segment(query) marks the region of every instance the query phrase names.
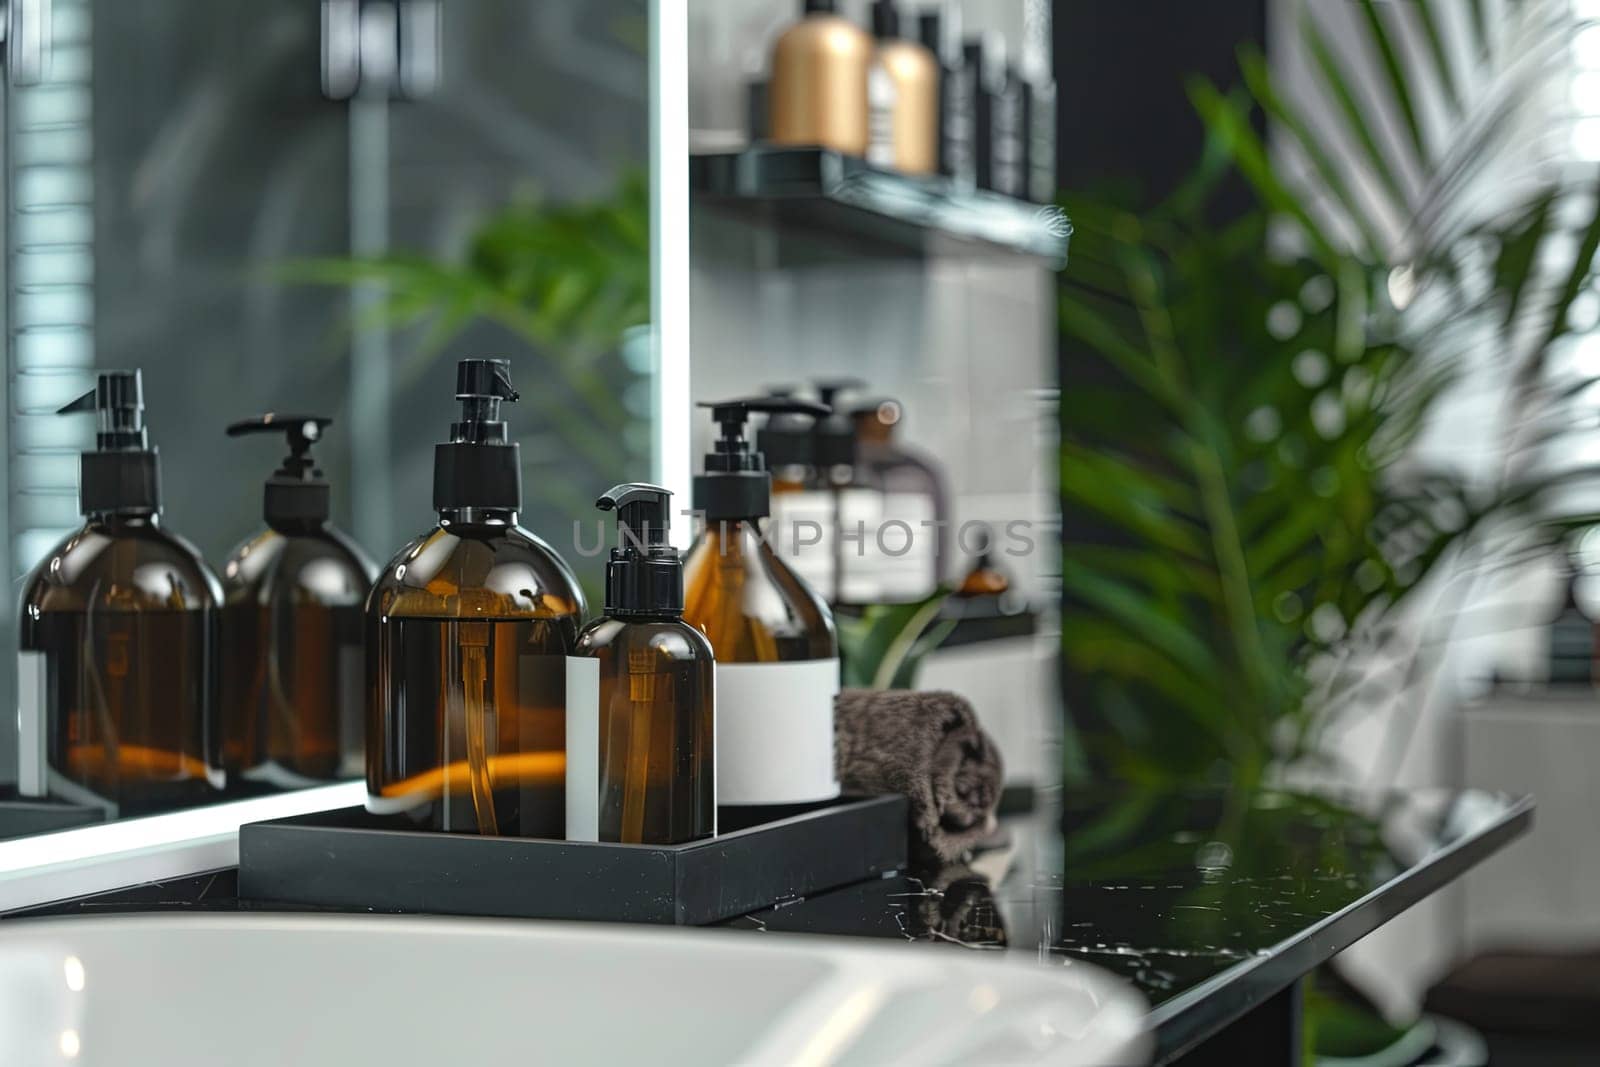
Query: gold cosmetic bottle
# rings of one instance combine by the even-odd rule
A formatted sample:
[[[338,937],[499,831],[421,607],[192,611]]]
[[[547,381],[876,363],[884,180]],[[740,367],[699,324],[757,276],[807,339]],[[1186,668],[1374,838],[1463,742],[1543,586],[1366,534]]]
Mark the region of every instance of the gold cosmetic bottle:
[[[264,484],[263,515],[266,526],[237,546],[222,568],[225,601],[222,615],[221,758],[231,786],[295,788],[361,775],[364,768],[363,606],[373,581],[374,567],[351,538],[329,523],[329,487],[309,450],[332,420],[311,415],[267,414],[229,425],[228,435],[275,434],[286,436],[289,453]]]
[[[572,651],[586,604],[569,566],[547,544],[518,524],[522,478],[518,448],[508,437],[500,406],[516,399],[506,361],[473,359],[459,363],[456,392],[463,413],[435,454],[433,501],[439,524],[403,548],[381,572],[366,605],[368,690],[367,809],[380,814],[403,813],[421,828],[492,835],[562,838],[565,830],[565,657]]]
[[[632,482],[614,487],[597,501],[597,508],[617,513],[619,538],[607,564],[605,615],[584,627],[567,667],[568,721],[567,835],[570,839],[671,845],[710,836],[716,832],[714,669],[712,648],[703,634],[683,621],[683,563],[668,539],[671,493],[657,486]]]
[[[103,807],[112,815],[145,814],[217,798],[224,776],[214,760],[220,586],[195,549],[162,525],[158,455],[146,436],[141,375],[138,370],[101,372],[95,389],[61,409],[61,413],[93,411],[97,417],[96,449],[82,454],[80,498],[85,524],[50,551],[27,578],[22,597],[19,640],[20,793]]]
[[[791,805],[830,800],[840,792],[833,770],[833,698],[839,687],[838,648],[832,615],[825,603],[782,559],[762,521],[770,512],[770,477],[761,452],[751,450],[743,429],[751,412],[827,414],[823,405],[790,399],[754,398],[709,405],[721,436],[705,459],[705,473],[695,479],[695,509],[704,515],[704,527],[685,558],[685,621],[707,636],[716,658],[718,795],[720,805]],[[778,540],[786,545],[791,532],[779,530]]]
[[[871,11],[877,48],[868,81],[879,83],[868,90],[872,113],[868,160],[912,175],[935,174],[939,166],[939,107],[940,73],[938,60],[929,49],[913,38],[911,26],[903,24],[895,0],[875,0]]]
[[[817,145],[855,156],[865,156],[868,145],[868,73],[874,55],[873,40],[863,29],[837,14],[835,0],[805,0],[805,15],[778,38],[772,52],[769,98],[769,138],[776,144]]]

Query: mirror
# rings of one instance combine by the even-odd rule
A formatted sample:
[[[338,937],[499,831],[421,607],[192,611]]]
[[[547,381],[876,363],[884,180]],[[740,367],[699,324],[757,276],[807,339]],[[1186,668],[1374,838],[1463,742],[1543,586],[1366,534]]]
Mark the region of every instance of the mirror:
[[[0,873],[168,839],[155,831],[134,840],[99,827],[59,855],[21,849],[26,834],[181,807],[189,833],[214,841],[233,804],[252,817],[361,801],[359,733],[324,737],[316,765],[220,774],[217,737],[155,770],[168,789],[147,802],[105,795],[147,753],[136,718],[110,715],[116,688],[189,670],[185,657],[218,655],[206,642],[170,634],[131,655],[88,623],[71,641],[81,686],[16,654],[31,639],[14,611],[33,574],[80,528],[80,452],[97,447],[95,416],[56,413],[111,369],[141,370],[144,430],[159,451],[164,527],[189,541],[226,586],[242,545],[264,528],[263,486],[289,452],[283,434],[229,438],[230,423],[271,412],[330,417],[311,451],[328,484],[329,519],[369,563],[380,565],[432,523],[432,453],[454,417],[458,358],[508,358],[521,398],[505,416],[522,455],[523,524],[563,551],[594,601],[602,560],[569,552],[575,520],[591,521],[597,491],[627,478],[675,478],[662,438],[688,415],[659,416],[684,345],[651,332],[660,250],[654,206],[684,186],[677,171],[653,179],[652,83],[683,63],[651,60],[656,39],[681,40],[681,10],[649,0],[353,0],[154,1],[60,0],[11,7],[5,113],[8,466],[0,550],[12,575],[13,607],[0,616],[0,691],[19,699],[18,728],[0,728],[0,839]],[[63,685],[82,695],[78,726],[41,724],[36,704]],[[359,652],[337,666],[342,692],[361,692]],[[286,787],[319,787],[277,812]],[[196,822],[195,806],[224,805],[220,820]],[[360,594],[333,598],[359,618]],[[169,685],[161,700],[191,700],[192,693]],[[114,664],[119,677],[95,678],[100,664]]]

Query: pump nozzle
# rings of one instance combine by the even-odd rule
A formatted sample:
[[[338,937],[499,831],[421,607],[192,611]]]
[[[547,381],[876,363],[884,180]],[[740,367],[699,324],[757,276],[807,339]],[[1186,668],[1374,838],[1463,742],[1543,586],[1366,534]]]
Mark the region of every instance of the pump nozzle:
[[[311,446],[320,440],[323,431],[334,420],[324,416],[274,413],[266,414],[238,421],[228,426],[226,431],[229,436],[239,436],[255,433],[283,433],[291,450],[274,476],[310,481],[321,476],[310,453]]]
[[[834,414],[817,422],[815,429],[815,460],[818,467],[823,469],[854,465],[856,448],[854,421],[840,410],[835,401],[839,394],[865,388],[866,382],[856,378],[843,377],[831,379],[820,379],[814,382],[822,401],[834,410]]]
[[[865,388],[867,384],[864,380],[854,377],[816,378],[812,383],[817,391],[821,402],[831,408],[835,406],[834,399],[841,393],[853,391]]]
[[[764,455],[769,469],[774,470],[813,466],[815,454],[813,430],[816,416],[804,413],[772,413],[756,434],[756,449]],[[781,399],[793,398],[799,391],[798,387],[786,384],[765,387],[769,396]]]
[[[507,426],[501,418],[501,404],[516,401],[519,395],[512,385],[508,360],[496,359],[464,359],[458,362],[455,397],[461,404],[460,420],[452,423],[449,442],[436,446],[435,455],[433,504],[437,510],[481,510],[518,511],[521,501],[521,470],[517,445],[509,441]]]
[[[141,371],[102,371],[97,376],[95,388],[58,409],[58,415],[93,411],[97,416],[95,450],[83,452],[80,461],[80,504],[84,515],[159,513],[160,509],[160,477],[156,451],[148,442],[145,426]]]
[[[603,511],[617,511],[619,529],[626,531],[636,547],[651,549],[668,546],[671,491],[648,483],[626,483],[614,487],[596,501],[596,507]]]
[[[58,415],[93,411],[97,416],[97,451],[141,451],[148,448],[143,416],[144,410],[141,370],[130,371],[106,371],[98,373],[95,387],[57,410]]]
[[[649,483],[624,483],[611,488],[596,501],[597,509],[617,512],[619,543],[610,553],[606,574],[606,613],[612,615],[677,615],[683,611],[682,561],[668,539],[672,493],[664,488]]]
[[[329,490],[309,448],[321,438],[324,429],[331,424],[332,418],[313,415],[268,413],[230,424],[226,431],[229,436],[263,433],[285,434],[290,452],[265,484],[263,513],[267,523],[276,530],[290,524],[324,522],[329,516]]]
[[[458,362],[455,397],[462,402],[462,419],[452,426],[452,440],[474,443],[497,443],[506,440],[506,427],[501,418],[501,403],[518,401],[519,395],[512,385],[509,369],[509,361],[496,359],[463,359]]]
[[[729,456],[742,455],[754,459],[754,465],[748,465],[716,469],[764,469],[760,452],[751,453],[743,431],[751,413],[781,414],[802,414],[820,418],[830,415],[830,408],[826,404],[780,396],[735,399],[719,402],[700,402],[698,406],[711,409],[712,419],[719,424],[720,437],[716,445],[717,453]],[[713,457],[708,454],[707,461],[709,472]]]
[[[709,408],[720,429],[720,435],[704,458],[704,474],[696,477],[694,484],[694,505],[711,521],[760,518],[770,514],[770,479],[762,452],[751,450],[745,435],[745,426],[751,413],[783,414],[798,413],[820,418],[827,415],[830,409],[820,403],[783,397],[754,397],[715,402],[701,402],[699,406]]]

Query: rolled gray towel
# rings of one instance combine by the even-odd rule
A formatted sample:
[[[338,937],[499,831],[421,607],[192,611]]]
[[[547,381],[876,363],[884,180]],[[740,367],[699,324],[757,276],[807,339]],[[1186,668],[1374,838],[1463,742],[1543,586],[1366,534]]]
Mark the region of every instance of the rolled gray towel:
[[[901,793],[909,799],[911,826],[918,839],[942,861],[961,858],[993,831],[1003,777],[1002,762],[996,746],[979,725],[969,701],[949,691],[846,690],[835,697],[835,760],[837,776],[846,793]]]

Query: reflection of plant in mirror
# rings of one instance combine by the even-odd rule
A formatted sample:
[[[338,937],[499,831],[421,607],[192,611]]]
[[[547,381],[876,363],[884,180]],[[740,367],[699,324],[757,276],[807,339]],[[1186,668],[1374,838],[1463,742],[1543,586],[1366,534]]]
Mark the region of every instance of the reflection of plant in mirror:
[[[461,256],[449,260],[399,252],[367,258],[308,261],[289,265],[284,272],[291,280],[342,286],[372,283],[382,294],[356,328],[418,328],[421,333],[410,356],[397,368],[400,385],[415,377],[439,356],[444,347],[476,322],[494,323],[515,335],[549,372],[546,383],[523,396],[587,470],[558,486],[543,478],[527,487],[573,515],[587,514],[593,494],[577,487],[621,481],[648,458],[644,435],[628,432],[648,414],[631,410],[624,398],[628,381],[643,381],[644,367],[630,365],[621,351],[631,328],[648,323],[650,311],[648,178],[636,172],[625,175],[604,199],[555,203],[528,193],[482,221],[469,235]]]
[[[1450,18],[1451,41],[1442,43],[1438,3],[1386,4],[1337,5],[1359,49],[1382,62],[1360,73],[1314,4],[1302,13],[1302,41],[1315,91],[1295,96],[1253,51],[1241,54],[1245,91],[1229,96],[1203,81],[1190,88],[1208,138],[1195,176],[1156,210],[1133,212],[1104,203],[1069,203],[1078,231],[1059,313],[1082,384],[1062,390],[1064,507],[1080,516],[1064,544],[1064,656],[1089,693],[1075,710],[1099,769],[1127,780],[1257,779],[1276,764],[1327,755],[1323,731],[1342,710],[1391,710],[1401,693],[1414,701],[1478,574],[1542,550],[1591,516],[1560,513],[1552,492],[1563,480],[1528,464],[1533,448],[1571,417],[1570,398],[1590,382],[1557,382],[1547,365],[1578,295],[1592,288],[1600,219],[1591,189],[1573,191],[1523,162],[1530,112],[1571,26],[1566,3],[1514,4],[1499,27]],[[1493,455],[1488,474],[1419,462],[1415,444],[1447,387],[1468,371],[1496,379],[1503,408],[1481,442]],[[1255,196],[1251,210],[1219,224],[1212,193],[1228,177],[1241,177]],[[1424,621],[1406,612],[1423,587],[1448,594]],[[1450,116],[1443,128],[1424,128],[1416,101],[1425,97]],[[1279,149],[1270,152],[1257,124],[1263,113],[1275,123]],[[1371,129],[1380,116],[1399,136],[1381,139]]]
[[[939,620],[940,609],[951,593],[942,587],[923,600],[904,604],[870,605],[858,617],[838,617],[838,639],[841,659],[842,685],[848,688],[891,689],[912,689],[923,658],[940,644],[955,626],[952,620]]]

